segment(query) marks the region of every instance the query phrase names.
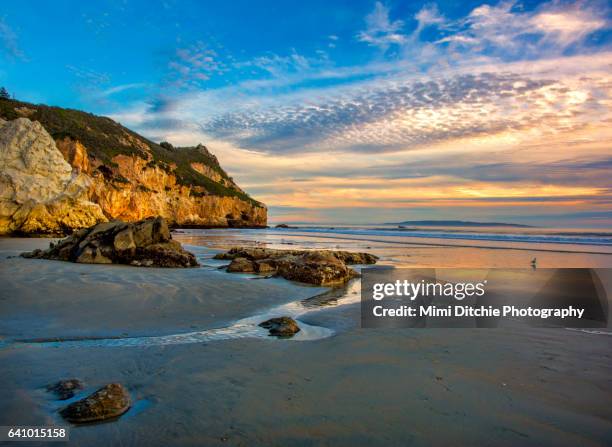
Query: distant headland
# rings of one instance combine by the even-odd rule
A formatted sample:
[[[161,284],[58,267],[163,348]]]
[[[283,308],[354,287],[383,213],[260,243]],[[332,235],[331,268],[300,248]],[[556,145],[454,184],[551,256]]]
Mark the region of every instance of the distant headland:
[[[388,225],[399,225],[420,226],[443,227],[502,227],[525,228],[535,228],[529,225],[508,223],[490,222],[478,222],[455,220],[420,220],[418,221],[405,221],[393,223],[385,223]]]

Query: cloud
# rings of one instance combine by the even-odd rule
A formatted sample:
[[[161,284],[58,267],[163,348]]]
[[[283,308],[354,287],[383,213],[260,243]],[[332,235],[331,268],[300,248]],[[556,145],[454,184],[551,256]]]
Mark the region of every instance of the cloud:
[[[74,66],[75,65],[67,65],[66,69],[72,73],[80,82],[84,83],[88,87],[96,86],[97,87],[106,84],[110,82],[110,77],[107,73],[99,72],[98,71],[86,68]]]
[[[6,22],[4,18],[0,17],[0,47],[4,54],[8,55],[8,58],[16,60],[27,61],[27,58],[24,53],[19,46],[18,42],[18,38],[16,34]]]
[[[332,151],[381,152],[413,149],[437,142],[460,138],[491,135],[502,132],[533,128],[552,133],[576,129],[591,120],[600,121],[611,115],[607,105],[611,95],[608,77],[585,81],[578,79],[558,79],[518,72],[484,72],[441,77],[397,79],[362,83],[359,87],[336,88],[311,94],[307,103],[303,102],[304,95],[277,98],[276,105],[265,107],[257,101],[242,110],[221,113],[201,122],[203,130],[218,139],[226,139],[244,147],[275,153],[314,151]]]
[[[123,84],[108,88],[100,92],[100,96],[105,97],[109,97],[129,90],[138,89],[142,89],[148,85],[144,83],[129,83],[127,84]]]
[[[452,23],[446,23],[447,34],[438,40],[438,44],[453,44],[457,47],[468,47],[474,51],[498,55],[506,58],[519,56],[526,57],[530,56],[559,54],[569,47],[581,42],[592,33],[609,27],[609,23],[604,18],[608,7],[590,2],[578,2],[569,6],[559,4],[555,2],[545,3],[534,11],[520,12],[515,1],[504,1],[494,6],[485,4],[476,8],[464,19],[457,20]]]
[[[278,211],[285,210],[292,220],[318,220],[334,214],[336,220],[352,206],[360,216],[369,211],[397,215],[411,209],[441,217],[469,215],[493,216],[511,212],[559,215],[569,211],[586,213],[609,209],[612,199],[608,181],[610,166],[609,148],[612,141],[612,52],[602,46],[587,47],[590,36],[607,28],[606,14],[596,10],[595,3],[547,3],[527,12],[512,1],[478,7],[460,19],[450,19],[431,3],[417,12],[412,29],[406,29],[402,20],[391,20],[389,8],[377,2],[356,42],[343,41],[343,46],[355,45],[362,51],[365,43],[386,51],[365,64],[337,66],[326,52],[308,53],[291,48],[286,54],[269,52],[240,62],[216,54],[204,62],[205,47],[173,55],[183,70],[174,70],[176,77],[193,87],[189,92],[172,91],[136,105],[115,117],[157,141],[165,139],[177,145],[192,145],[200,141],[207,143],[243,188]],[[201,80],[191,74],[202,70],[205,77],[232,72],[229,86],[201,89]],[[221,61],[221,72],[205,64]],[[339,42],[328,35],[322,44]]]
[[[386,50],[391,45],[400,45],[407,41],[407,36],[401,32],[404,25],[402,20],[391,21],[389,15],[389,9],[380,2],[376,2],[373,11],[365,17],[366,29],[358,33],[357,38],[358,40],[380,48]]]
[[[607,26],[606,20],[602,18],[602,10],[598,11],[576,7],[576,8],[566,11],[556,10],[544,11],[531,17],[529,24],[542,34],[542,42],[550,41],[562,48],[565,48],[575,43],[583,40],[586,36]]]
[[[274,77],[279,77],[287,74],[309,70],[312,68],[312,64],[315,60],[304,56],[293,50],[288,56],[282,56],[272,53],[262,56],[256,57],[251,60],[234,64],[235,68],[243,68],[247,67],[256,68]]]
[[[415,16],[415,20],[417,20],[418,24],[413,34],[418,35],[424,29],[429,26],[435,25],[439,27],[443,27],[447,23],[447,19],[442,15],[440,13],[436,4],[428,4],[423,7]]]
[[[175,53],[168,63],[167,67],[169,71],[167,77],[168,84],[175,87],[198,87],[204,82],[208,80],[214,75],[221,74],[229,70],[226,64],[218,56],[216,51],[208,47],[202,42],[199,41],[194,44],[176,49]]]
[[[172,97],[164,95],[158,95],[148,100],[148,105],[147,112],[153,115],[168,113],[176,110],[180,106],[180,101]]]

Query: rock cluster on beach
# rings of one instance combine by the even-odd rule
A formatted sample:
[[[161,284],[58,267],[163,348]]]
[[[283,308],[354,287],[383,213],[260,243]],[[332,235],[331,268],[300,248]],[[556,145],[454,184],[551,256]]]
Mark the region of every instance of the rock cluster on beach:
[[[198,266],[195,256],[191,253],[183,249],[179,242],[172,240],[170,232],[165,219],[157,217],[131,223],[116,221],[101,223],[89,228],[77,231],[72,235],[50,246],[49,250],[36,250],[21,255],[27,258],[52,259],[81,263],[104,264],[127,264],[135,266],[156,267],[191,267]]]
[[[128,392],[121,384],[115,383],[111,383],[101,388],[94,393],[85,398],[71,404],[61,410],[60,413],[63,418],[70,422],[77,423],[88,423],[102,421],[119,417],[127,411],[131,405],[131,400]]]
[[[331,285],[344,283],[358,274],[346,265],[355,264],[375,264],[378,258],[368,253],[353,253],[344,251],[302,250],[281,250],[262,248],[242,248],[233,248],[225,253],[216,254],[215,259],[232,260],[227,268],[228,272],[276,274],[286,279],[317,285]]]

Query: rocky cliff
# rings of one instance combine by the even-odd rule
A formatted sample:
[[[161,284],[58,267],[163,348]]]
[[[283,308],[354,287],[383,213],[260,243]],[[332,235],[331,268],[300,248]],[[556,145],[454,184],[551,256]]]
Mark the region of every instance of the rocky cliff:
[[[89,191],[93,184],[92,179],[82,173],[73,173],[71,167],[64,159],[57,149],[53,140],[40,123],[21,118],[8,122],[0,119],[0,233],[63,233],[75,228],[87,227],[107,219],[99,206],[88,199]]]
[[[109,119],[74,110],[2,100],[0,104],[0,218],[0,233],[65,233],[78,228],[88,227],[100,221],[116,219],[134,221],[153,216],[161,216],[174,226],[204,226],[217,227],[266,226],[267,211],[264,205],[249,197],[220,166],[215,156],[203,145],[192,147],[174,147],[168,143],[156,144]]]

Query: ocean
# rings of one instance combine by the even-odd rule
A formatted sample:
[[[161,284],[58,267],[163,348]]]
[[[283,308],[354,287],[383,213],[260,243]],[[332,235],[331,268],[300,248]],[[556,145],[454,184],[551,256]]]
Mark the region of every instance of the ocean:
[[[175,236],[181,243],[220,249],[241,245],[262,246],[273,248],[333,249],[353,251],[368,251],[381,257],[380,263],[400,267],[450,267],[519,268],[531,266],[535,258],[537,267],[612,267],[612,231],[584,229],[518,228],[481,227],[477,228],[423,227],[400,228],[391,225],[351,226],[347,225],[327,226],[302,225],[290,228],[244,229],[184,229],[175,231]]]

